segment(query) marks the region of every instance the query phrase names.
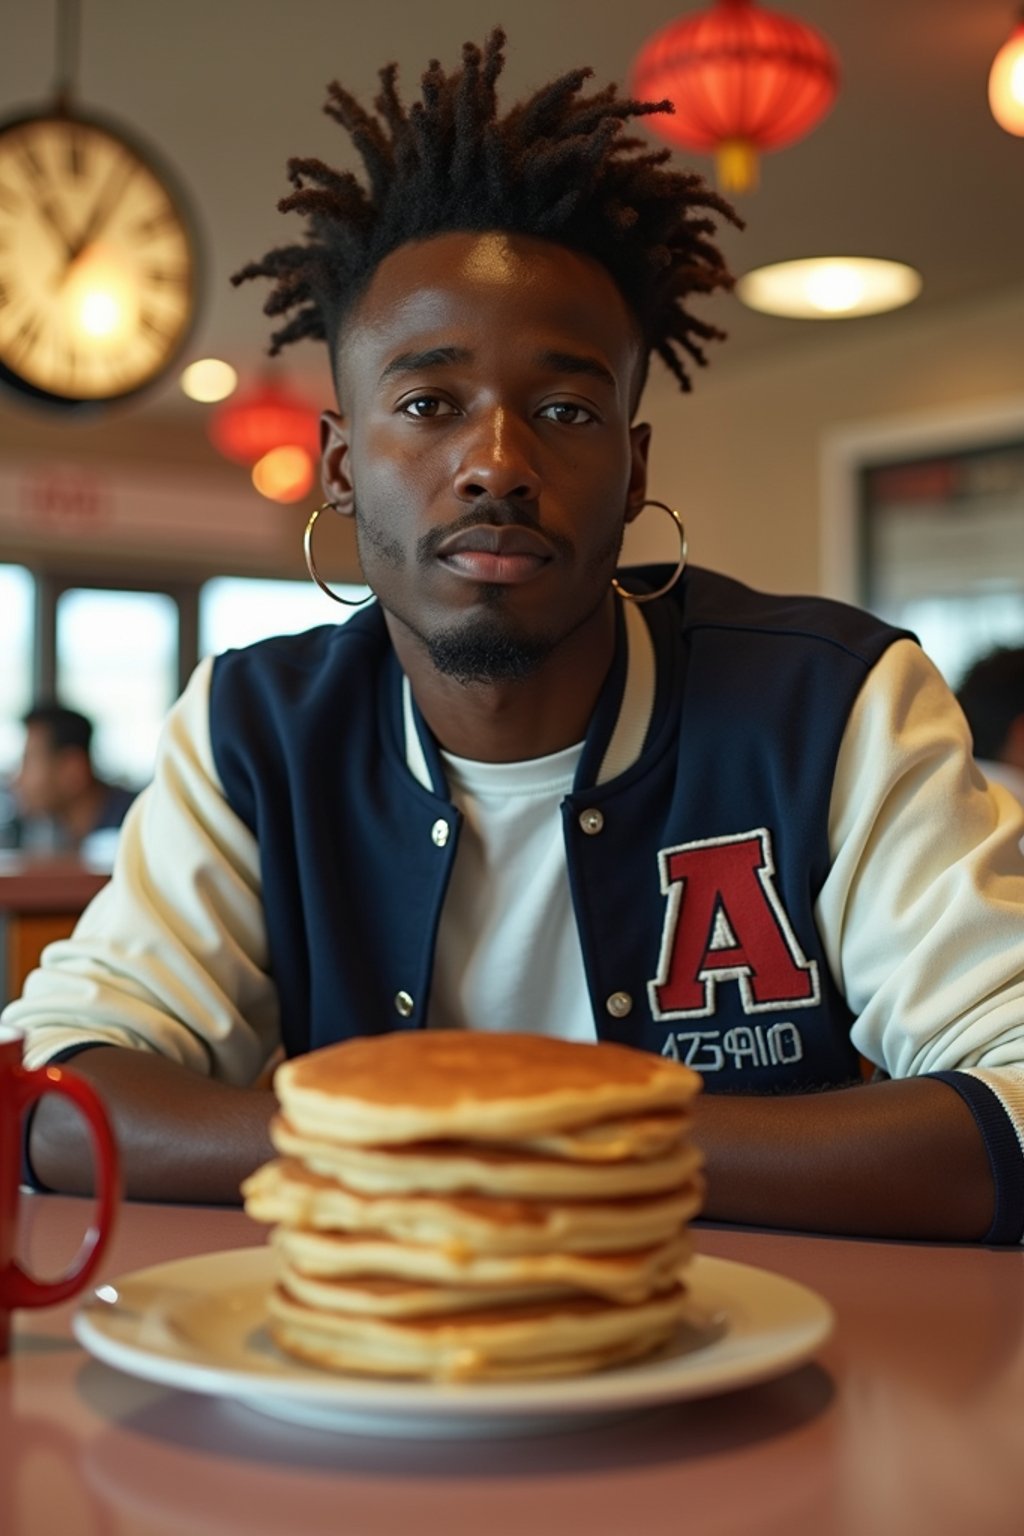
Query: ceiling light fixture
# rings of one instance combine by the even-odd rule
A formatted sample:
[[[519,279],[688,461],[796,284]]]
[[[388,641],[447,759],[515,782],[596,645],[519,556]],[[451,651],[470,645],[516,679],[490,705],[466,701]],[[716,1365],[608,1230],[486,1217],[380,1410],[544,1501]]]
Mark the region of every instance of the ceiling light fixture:
[[[189,398],[201,403],[214,403],[225,399],[233,393],[237,386],[237,372],[228,362],[214,358],[204,358],[194,362],[184,369],[179,382],[183,393]]]
[[[881,313],[904,306],[918,296],[923,282],[917,270],[896,261],[851,256],[802,259],[773,264],[752,270],[736,281],[736,293],[746,306],[764,313],[791,318],[820,319],[842,319]]]
[[[989,106],[996,121],[1007,133],[1024,137],[1024,9],[1022,9],[1016,26],[995,57],[989,74],[988,87]]]
[[[820,33],[798,19],[757,6],[753,0],[717,0],[711,9],[681,16],[647,40],[636,59],[632,76],[632,93],[643,100],[671,99],[675,112],[644,118],[647,129],[677,147],[716,155],[716,182],[724,192],[743,193],[757,187],[758,153],[792,144],[811,130],[830,109],[838,90],[839,67],[833,48]]]

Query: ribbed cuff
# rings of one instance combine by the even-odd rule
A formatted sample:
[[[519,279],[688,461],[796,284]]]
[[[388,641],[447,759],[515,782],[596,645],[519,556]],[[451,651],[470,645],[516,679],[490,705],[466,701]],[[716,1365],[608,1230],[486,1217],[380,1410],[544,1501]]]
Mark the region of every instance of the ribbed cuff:
[[[946,1083],[957,1092],[970,1109],[978,1126],[988,1157],[995,1190],[995,1205],[992,1223],[982,1241],[989,1244],[1019,1244],[1024,1238],[1024,1153],[1016,1127],[997,1096],[988,1085],[969,1073],[950,1071],[927,1074]]]

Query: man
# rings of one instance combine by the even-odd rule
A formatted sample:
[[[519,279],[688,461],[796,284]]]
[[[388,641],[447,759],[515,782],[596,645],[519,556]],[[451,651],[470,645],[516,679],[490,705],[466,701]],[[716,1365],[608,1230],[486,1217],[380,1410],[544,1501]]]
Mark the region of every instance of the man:
[[[25,736],[21,764],[12,786],[17,815],[8,845],[46,853],[76,851],[94,834],[117,830],[136,794],[125,787],[105,782],[96,775],[91,756],[93,725],[85,715],[55,703],[40,703],[24,715]]]
[[[280,1044],[291,1055],[351,1034],[414,1027],[517,1028],[623,1041],[690,1061],[706,1079],[698,1130],[707,1160],[710,1217],[826,1230],[1019,1242],[1024,1224],[1024,880],[1017,819],[970,779],[968,733],[948,691],[912,641],[858,611],[814,599],[772,599],[701,570],[615,573],[624,526],[645,508],[649,427],[633,419],[653,350],[683,383],[713,329],[690,314],[685,301],[729,284],[708,215],[729,211],[698,177],[678,174],[621,132],[625,120],[653,108],[583,93],[586,71],[560,79],[502,117],[494,104],[504,38],[496,32],[483,52],[467,45],[458,74],[427,69],[422,103],[405,112],[387,68],[375,118],[335,86],[327,109],[348,128],[368,167],[371,190],[315,161],[292,161],[289,209],[308,216],[307,239],[245,269],[277,280],[266,309],[287,317],[273,348],[307,335],[328,340],[340,409],[324,414],[322,478],[330,504],[355,521],[363,572],[378,601],[350,621],[204,662],[169,720],[155,782],[133,820],[113,881],[4,1017],[31,1030],[29,1061],[67,1056],[107,1094],[122,1142],[130,1192],[151,1198],[236,1199],[239,1180],[267,1155],[272,1096],[258,1079]],[[85,1188],[84,1137],[45,1105],[30,1138],[35,1176],[61,1189]],[[863,1084],[861,1057],[885,1080]]]
[[[971,730],[976,758],[987,778],[1006,787],[1024,803],[1024,647],[1002,647],[989,652],[973,664],[962,681],[957,696]]]

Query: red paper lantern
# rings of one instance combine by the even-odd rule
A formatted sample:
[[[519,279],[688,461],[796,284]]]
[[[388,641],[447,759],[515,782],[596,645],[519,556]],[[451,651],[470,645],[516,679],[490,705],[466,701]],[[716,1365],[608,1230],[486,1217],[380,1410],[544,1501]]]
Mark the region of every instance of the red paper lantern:
[[[264,381],[245,392],[237,393],[211,413],[208,425],[208,436],[218,451],[231,460],[249,466],[253,465],[274,449],[285,446],[305,448],[315,459],[319,457],[320,413],[301,398],[276,381]]]
[[[711,9],[681,17],[651,37],[638,54],[633,73],[633,94],[644,100],[671,99],[675,115],[661,114],[644,119],[649,129],[676,146],[716,154],[716,175],[721,189],[741,193],[757,184],[757,152],[792,144],[814,127],[831,107],[838,89],[838,61],[829,43],[813,28],[794,18],[756,6],[753,0],[719,0]]]

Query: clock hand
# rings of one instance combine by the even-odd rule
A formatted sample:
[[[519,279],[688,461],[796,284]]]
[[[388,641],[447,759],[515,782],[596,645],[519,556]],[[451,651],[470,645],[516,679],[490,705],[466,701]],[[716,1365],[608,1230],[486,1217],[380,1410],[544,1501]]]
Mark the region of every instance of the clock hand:
[[[36,206],[44,221],[57,237],[63,246],[65,253],[70,261],[77,253],[76,248],[70,237],[62,220],[58,215],[52,202],[41,197],[37,197]]]
[[[69,249],[69,260],[73,261],[94,239],[107,222],[123,196],[136,169],[135,161],[129,160],[117,162],[94,206],[83,231]]]

